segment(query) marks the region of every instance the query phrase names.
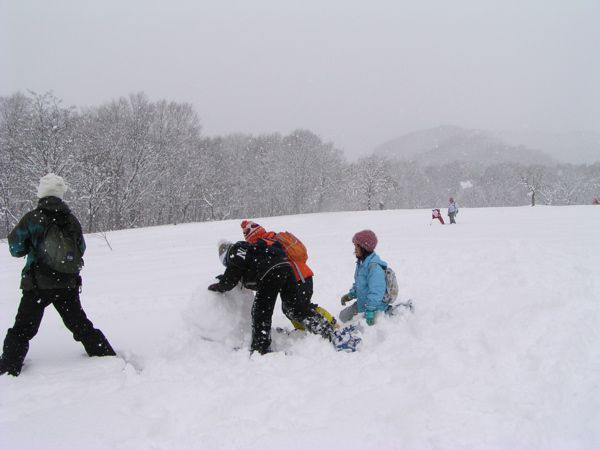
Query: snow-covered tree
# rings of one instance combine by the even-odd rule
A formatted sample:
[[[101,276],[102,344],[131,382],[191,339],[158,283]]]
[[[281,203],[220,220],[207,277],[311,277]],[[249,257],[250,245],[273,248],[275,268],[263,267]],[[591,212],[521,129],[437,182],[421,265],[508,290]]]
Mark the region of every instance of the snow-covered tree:
[[[40,177],[49,172],[64,176],[73,192],[66,198],[88,232],[171,223],[341,210],[387,208],[421,208],[444,207],[449,196],[455,196],[462,207],[523,205],[523,186],[530,196],[532,206],[541,198],[549,204],[587,204],[600,195],[600,164],[572,166],[564,163],[553,168],[512,163],[477,165],[473,162],[448,162],[428,165],[373,156],[364,157],[354,163],[347,163],[340,151],[309,130],[299,129],[285,136],[278,133],[257,135],[237,134],[207,138],[201,136],[200,120],[190,104],[162,101],[150,101],[144,93],[138,93],[83,110],[65,107],[52,93],[40,94],[29,92],[0,97],[0,237],[4,237],[24,212],[35,204],[35,191]]]
[[[380,199],[388,192],[393,189],[393,178],[388,170],[388,163],[386,159],[376,156],[370,156],[359,159],[352,167],[352,179],[349,185],[354,186],[353,190],[367,210],[371,210],[377,207]]]
[[[536,206],[536,197],[537,193],[541,191],[544,187],[544,178],[546,171],[545,167],[539,166],[531,166],[526,168],[521,172],[520,177],[520,184],[526,187],[531,200],[531,206]]]
[[[35,197],[37,183],[40,177],[50,172],[60,175],[67,175],[71,173],[75,164],[73,131],[74,117],[74,109],[61,106],[61,101],[51,93],[41,94],[30,92],[28,97],[20,93],[0,99],[0,182],[3,222],[5,229],[12,227],[20,215],[23,209],[31,205]]]
[[[24,175],[19,164],[19,154],[25,151],[26,146],[25,142],[29,122],[30,100],[22,94],[18,93],[9,97],[0,97],[0,218],[2,222],[2,232],[0,236],[5,236],[19,219],[18,215],[25,205],[30,201],[28,180]]]

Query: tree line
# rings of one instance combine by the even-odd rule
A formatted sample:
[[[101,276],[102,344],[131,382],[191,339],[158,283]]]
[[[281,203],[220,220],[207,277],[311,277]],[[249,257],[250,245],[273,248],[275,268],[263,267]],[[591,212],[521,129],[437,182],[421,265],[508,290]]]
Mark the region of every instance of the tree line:
[[[309,130],[298,129],[287,135],[277,133],[260,135],[236,134],[214,137],[203,136],[199,117],[190,104],[165,101],[152,101],[142,92],[88,108],[67,107],[52,93],[19,93],[0,98],[0,237],[5,237],[22,214],[33,207],[39,178],[50,171],[63,176],[71,187],[66,200],[80,219],[86,232],[92,232],[175,223],[332,211],[392,208],[429,208],[445,206],[448,195],[454,196],[463,207],[506,206],[541,203],[560,205],[588,203],[600,194],[600,164],[578,166],[563,164],[552,167],[503,164],[486,167],[461,163],[427,166],[370,155],[353,162],[348,162],[341,151]]]

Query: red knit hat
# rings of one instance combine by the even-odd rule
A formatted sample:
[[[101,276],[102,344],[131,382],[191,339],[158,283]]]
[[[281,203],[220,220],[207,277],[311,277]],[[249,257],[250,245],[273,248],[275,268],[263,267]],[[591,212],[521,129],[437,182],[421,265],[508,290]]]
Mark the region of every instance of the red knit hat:
[[[246,241],[252,243],[256,242],[257,239],[266,234],[266,230],[258,224],[250,220],[243,220],[240,225],[243,231],[243,234]]]
[[[376,236],[374,232],[370,230],[363,230],[357,233],[352,237],[352,242],[365,250],[369,252],[373,252],[376,246],[378,241]]]

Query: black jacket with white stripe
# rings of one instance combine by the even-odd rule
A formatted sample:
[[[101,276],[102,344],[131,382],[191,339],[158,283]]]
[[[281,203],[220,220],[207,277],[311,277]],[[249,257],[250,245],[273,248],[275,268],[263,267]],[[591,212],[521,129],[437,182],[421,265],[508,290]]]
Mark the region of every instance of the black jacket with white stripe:
[[[280,245],[266,245],[259,240],[256,244],[251,244],[245,241],[239,241],[233,244],[229,249],[225,257],[226,270],[223,274],[219,276],[218,291],[223,292],[231,290],[241,281],[242,285],[246,288],[254,290],[258,289],[263,279],[272,271],[280,267],[286,267],[293,279],[292,269],[283,249]]]

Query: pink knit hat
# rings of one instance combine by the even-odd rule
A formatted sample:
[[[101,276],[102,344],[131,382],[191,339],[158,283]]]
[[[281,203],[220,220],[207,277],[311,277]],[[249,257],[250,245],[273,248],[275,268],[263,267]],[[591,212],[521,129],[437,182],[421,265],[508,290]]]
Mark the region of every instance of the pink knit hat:
[[[365,250],[369,252],[373,252],[376,246],[378,241],[376,236],[374,232],[370,230],[363,230],[357,233],[352,237],[352,242]]]

